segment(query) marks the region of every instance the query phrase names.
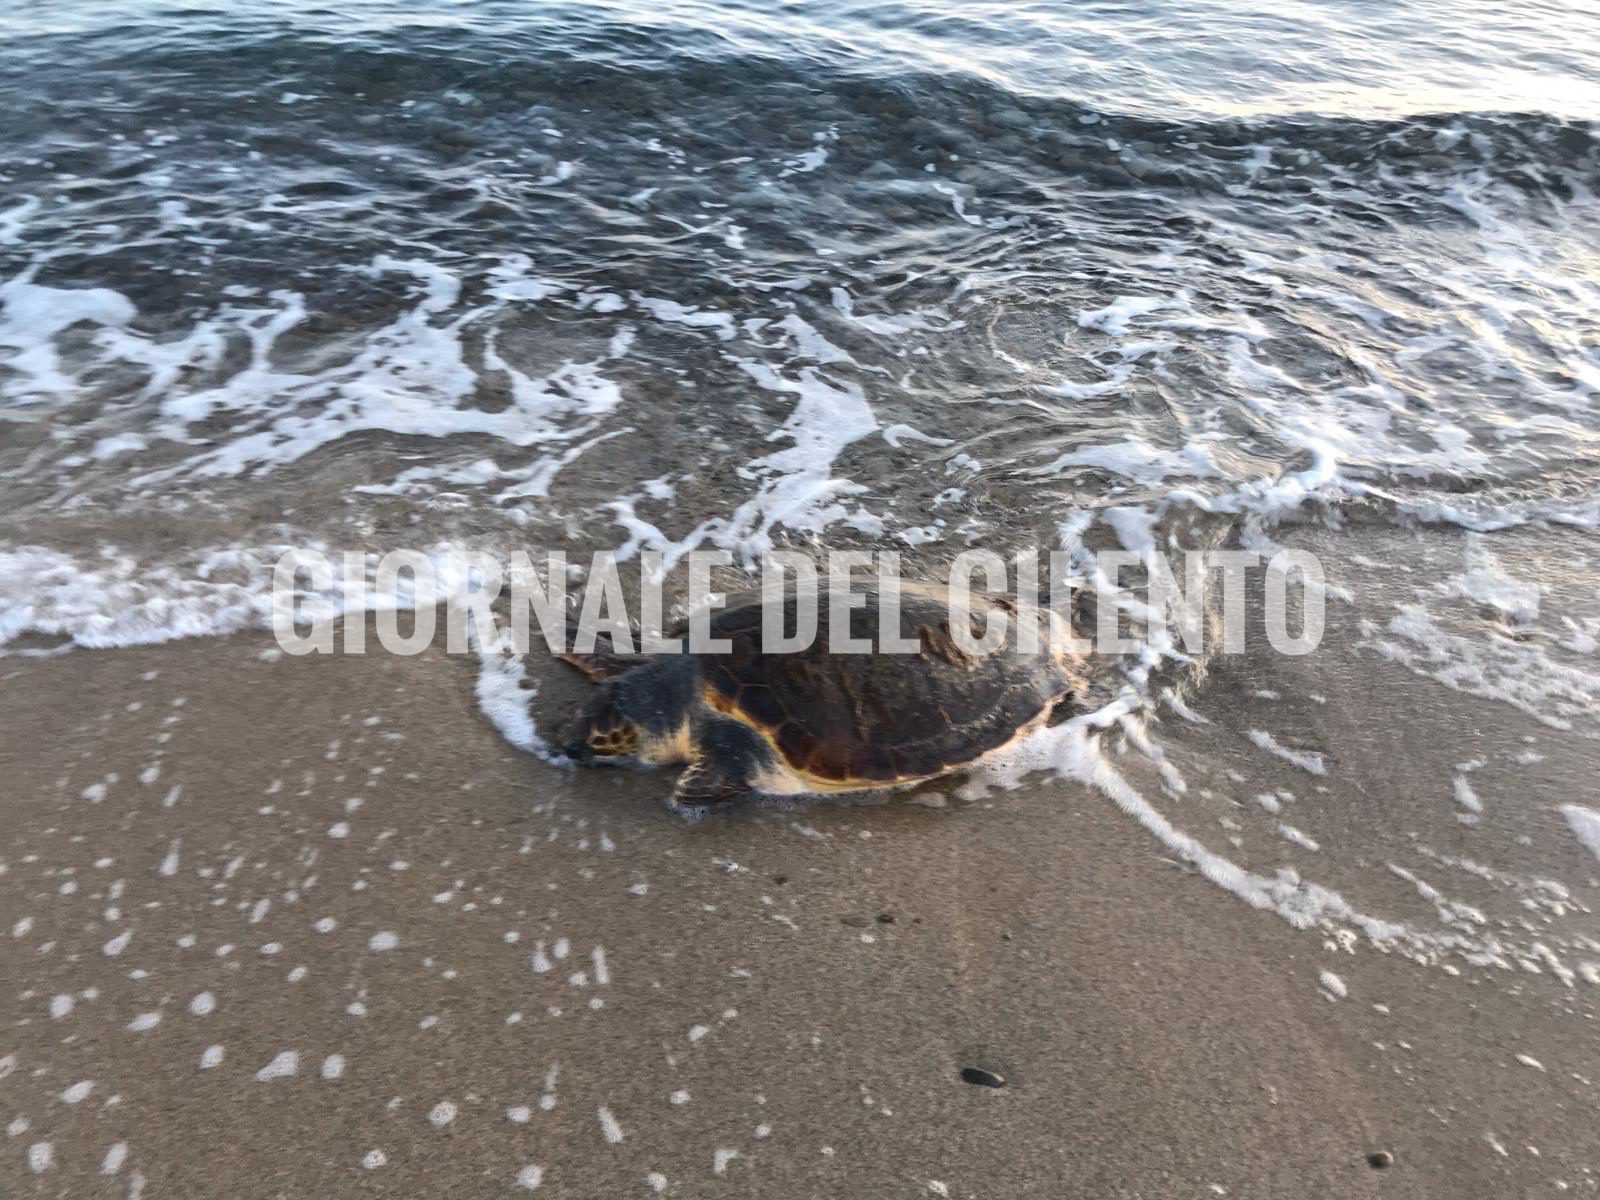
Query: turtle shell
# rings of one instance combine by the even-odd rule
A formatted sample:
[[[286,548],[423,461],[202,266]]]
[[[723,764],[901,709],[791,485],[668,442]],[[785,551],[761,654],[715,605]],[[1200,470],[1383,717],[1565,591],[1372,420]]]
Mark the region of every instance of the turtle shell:
[[[982,635],[990,608],[1004,609],[1013,631],[1003,644],[986,653],[967,653],[953,640],[948,592],[940,586],[902,584],[899,599],[899,636],[917,647],[912,653],[878,650],[882,611],[876,590],[858,586],[865,604],[848,610],[848,635],[876,647],[872,653],[842,653],[844,621],[835,632],[827,590],[819,590],[818,635],[806,650],[765,653],[761,593],[735,595],[709,622],[711,636],[732,643],[729,652],[696,654],[705,701],[717,710],[732,715],[761,733],[790,767],[822,786],[867,787],[929,777],[970,762],[1007,742],[1075,687],[1075,664],[1061,652],[1062,624],[1050,614],[1019,605],[1005,597],[973,595],[969,605],[974,641]],[[1042,631],[1037,652],[1019,651],[1014,634],[1018,622],[1032,620]],[[797,603],[791,591],[784,600],[784,632],[795,632]]]

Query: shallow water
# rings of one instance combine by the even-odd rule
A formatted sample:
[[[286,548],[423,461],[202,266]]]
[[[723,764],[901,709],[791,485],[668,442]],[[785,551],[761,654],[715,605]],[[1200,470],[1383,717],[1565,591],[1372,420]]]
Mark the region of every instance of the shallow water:
[[[1216,5],[1090,6],[1064,18],[1032,7],[798,6],[450,6],[23,8],[5,50],[0,352],[6,540],[74,548],[107,540],[143,566],[182,549],[266,546],[309,535],[385,549],[391,541],[727,547],[746,554],[806,533],[944,548],[1045,538],[1074,510],[1136,505],[1277,512],[1328,499],[1482,523],[1510,513],[1592,521],[1599,316],[1594,197],[1600,93],[1580,62],[1594,18],[1566,13],[1552,49],[1553,11],[1344,6],[1244,19]]]

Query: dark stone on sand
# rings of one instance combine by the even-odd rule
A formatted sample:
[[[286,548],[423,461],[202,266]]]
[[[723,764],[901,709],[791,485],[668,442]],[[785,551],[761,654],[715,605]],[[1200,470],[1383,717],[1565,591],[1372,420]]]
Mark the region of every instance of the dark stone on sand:
[[[1394,1159],[1392,1153],[1385,1151],[1376,1151],[1368,1154],[1367,1159],[1368,1164],[1374,1169],[1383,1170],[1393,1165]]]
[[[1001,1088],[1005,1086],[1005,1078],[999,1074],[980,1067],[968,1066],[961,1070],[960,1076],[963,1081],[971,1085],[993,1088]]]

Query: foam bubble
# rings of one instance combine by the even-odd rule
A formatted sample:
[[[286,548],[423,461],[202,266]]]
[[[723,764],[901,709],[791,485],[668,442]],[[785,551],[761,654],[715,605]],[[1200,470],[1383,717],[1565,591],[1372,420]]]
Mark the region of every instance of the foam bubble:
[[[1561,805],[1559,810],[1573,833],[1584,846],[1600,860],[1600,811],[1574,804]]]
[[[1322,754],[1313,751],[1296,750],[1282,744],[1270,733],[1263,730],[1253,729],[1246,731],[1247,737],[1260,748],[1313,775],[1322,776],[1326,775],[1326,768]]]
[[[132,323],[138,311],[124,295],[106,288],[64,289],[34,284],[32,270],[0,284],[0,350],[11,353],[0,360],[14,374],[0,385],[0,396],[21,403],[66,399],[75,393],[75,381],[63,372],[53,341],[63,331],[82,323],[114,328]]]
[[[285,1050],[280,1052],[267,1064],[257,1072],[255,1078],[260,1082],[269,1082],[298,1075],[299,1063],[299,1053],[294,1050]]]
[[[1114,337],[1119,337],[1126,333],[1130,322],[1135,318],[1153,313],[1174,303],[1171,298],[1158,296],[1122,296],[1100,309],[1082,311],[1078,314],[1077,322],[1080,327],[1097,329]]]
[[[520,1169],[516,1177],[516,1183],[518,1187],[528,1191],[536,1190],[541,1184],[543,1179],[543,1167],[536,1165],[527,1165]]]

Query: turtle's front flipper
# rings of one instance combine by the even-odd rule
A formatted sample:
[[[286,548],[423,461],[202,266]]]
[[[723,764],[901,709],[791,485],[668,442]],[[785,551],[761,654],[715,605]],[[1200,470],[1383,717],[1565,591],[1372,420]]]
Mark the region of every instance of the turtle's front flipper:
[[[726,765],[712,755],[703,754],[693,760],[679,777],[672,798],[673,807],[677,809],[703,810],[708,808],[724,806],[753,797],[754,793],[745,779],[727,769]]]

